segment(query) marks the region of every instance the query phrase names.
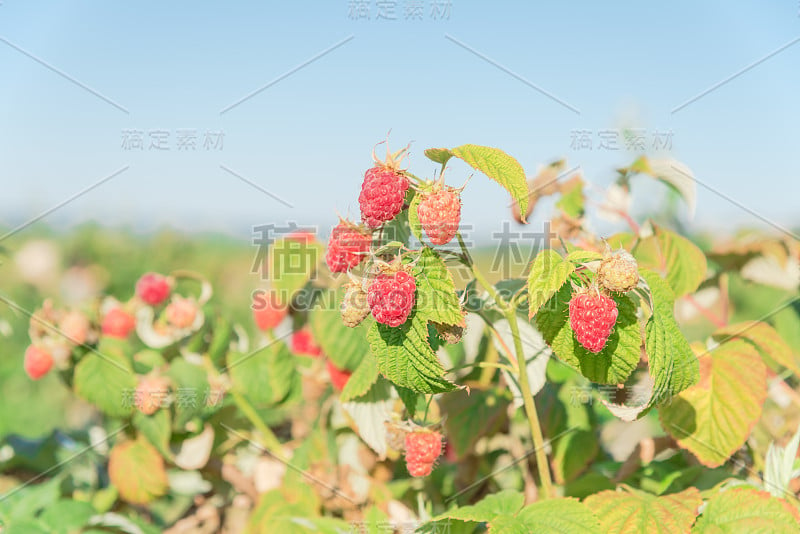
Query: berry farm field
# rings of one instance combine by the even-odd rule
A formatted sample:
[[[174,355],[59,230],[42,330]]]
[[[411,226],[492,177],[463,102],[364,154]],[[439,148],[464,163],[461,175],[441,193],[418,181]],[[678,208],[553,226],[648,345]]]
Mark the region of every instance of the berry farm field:
[[[331,208],[329,225],[295,229],[257,247],[232,237],[164,231],[143,235],[92,224],[59,231],[39,225],[4,240],[0,270],[0,385],[0,523],[3,533],[403,532],[494,533],[545,532],[797,532],[800,528],[800,301],[798,297],[800,245],[791,231],[687,232],[677,210],[646,215],[630,209],[631,190],[641,183],[653,183],[675,205],[695,206],[696,184],[689,168],[676,161],[639,157],[616,171],[610,186],[617,200],[590,187],[580,172],[561,180],[566,163],[558,160],[528,174],[515,157],[500,149],[473,144],[423,150],[411,165],[405,151],[384,144],[356,155],[365,162],[363,176],[352,179],[356,215],[339,218]],[[469,188],[481,180],[505,190],[509,203],[495,210],[519,229],[535,214],[548,221],[543,230],[517,242],[470,240],[463,232],[462,210]],[[619,225],[613,232],[599,233],[588,208],[597,205]]]

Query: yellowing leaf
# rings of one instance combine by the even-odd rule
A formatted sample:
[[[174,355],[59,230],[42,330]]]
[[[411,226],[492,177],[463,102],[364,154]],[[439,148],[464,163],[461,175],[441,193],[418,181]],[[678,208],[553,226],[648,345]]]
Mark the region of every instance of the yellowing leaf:
[[[112,449],[109,456],[108,473],[112,484],[117,488],[122,499],[133,504],[146,504],[166,493],[168,482],[163,459],[152,445],[141,437],[135,441],[128,441],[116,444]]]
[[[637,260],[640,268],[646,268],[657,272],[666,278],[677,298],[696,291],[706,274],[707,264],[705,256],[701,250],[689,240],[675,233],[653,225],[653,235],[641,239],[633,249],[633,254]]]
[[[623,491],[606,490],[586,498],[584,502],[600,521],[601,527],[600,531],[608,534],[621,533],[640,533],[644,534],[659,533],[669,534],[688,533],[695,520],[698,509],[703,502],[699,491],[692,487],[682,492],[664,496],[658,496],[627,488]]]
[[[760,416],[767,391],[766,368],[755,348],[744,340],[734,340],[725,343],[699,356],[700,376],[699,383],[687,389],[660,408],[661,426],[677,440],[679,445],[693,453],[704,466],[715,467],[721,465],[744,444],[753,426]]]
[[[780,499],[771,497],[769,493],[749,488],[734,488],[717,494],[708,501],[702,515],[692,531],[697,533],[742,532],[751,533],[790,534],[800,532],[800,524],[797,519],[788,508],[788,504]]]
[[[714,332],[713,337],[721,342],[734,338],[743,339],[755,345],[768,362],[773,361],[790,370],[800,377],[800,368],[794,358],[791,347],[785,342],[774,328],[767,323],[756,321],[747,321],[732,325],[728,325]]]

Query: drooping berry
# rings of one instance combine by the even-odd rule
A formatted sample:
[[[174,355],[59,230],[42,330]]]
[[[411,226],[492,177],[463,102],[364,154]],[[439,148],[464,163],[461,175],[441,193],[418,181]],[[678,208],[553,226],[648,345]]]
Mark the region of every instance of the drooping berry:
[[[136,327],[136,320],[132,315],[120,308],[112,308],[105,316],[102,321],[101,328],[103,334],[112,337],[126,339]]]
[[[27,375],[33,380],[37,380],[41,378],[49,372],[53,365],[54,361],[51,353],[43,348],[31,344],[25,351],[24,360],[24,369]]]
[[[258,328],[264,331],[270,330],[278,326],[286,316],[288,312],[288,308],[279,303],[277,295],[271,292],[255,292],[252,307],[254,319]]]
[[[167,307],[165,312],[168,323],[179,329],[183,329],[191,327],[195,321],[199,310],[197,304],[193,299],[176,296]]]
[[[322,350],[319,345],[315,341],[311,332],[308,328],[303,328],[292,333],[291,344],[292,351],[297,354],[307,355],[315,358],[322,355]]]
[[[615,253],[603,260],[597,270],[597,278],[598,284],[610,291],[619,292],[626,292],[636,287],[639,281],[638,265],[635,258],[629,253],[623,250]]]
[[[169,297],[171,290],[171,285],[168,278],[158,273],[151,272],[142,275],[136,284],[136,295],[145,303],[152,306],[156,306],[162,303]]]
[[[415,300],[416,283],[414,277],[403,269],[395,272],[389,270],[378,275],[369,286],[367,294],[367,302],[373,315],[378,322],[393,327],[397,327],[405,322],[412,310]]]
[[[422,192],[422,199],[418,206],[418,215],[421,226],[432,243],[436,245],[443,245],[451,241],[458,231],[461,214],[461,207],[460,192],[452,187],[436,184],[431,192]]]
[[[141,378],[134,393],[134,404],[137,409],[146,415],[151,415],[157,411],[167,401],[169,383],[168,379],[162,377],[150,376]]]
[[[407,433],[405,437],[405,453],[407,469],[412,476],[419,477],[426,476],[430,474],[436,461],[442,452],[442,438],[441,433],[425,429],[421,429]]]
[[[326,367],[333,386],[337,391],[342,391],[352,374],[350,371],[344,370],[337,367],[329,360],[326,363]]]
[[[359,203],[361,211],[362,221],[372,228],[376,228],[393,219],[403,208],[405,196],[410,184],[408,178],[394,168],[379,164],[366,171],[359,198]]]
[[[616,301],[601,293],[595,288],[587,290],[582,290],[574,294],[569,303],[569,313],[570,325],[578,342],[590,352],[597,353],[604,348],[615,324],[618,314]]]
[[[347,221],[342,220],[332,231],[326,255],[326,262],[331,272],[344,272],[358,265],[366,256],[369,251],[372,240],[371,232]]]
[[[350,281],[345,286],[346,290],[341,303],[340,310],[343,323],[347,326],[353,328],[359,325],[366,317],[370,312],[370,308],[367,302],[367,294],[363,289],[360,282],[354,281]]]

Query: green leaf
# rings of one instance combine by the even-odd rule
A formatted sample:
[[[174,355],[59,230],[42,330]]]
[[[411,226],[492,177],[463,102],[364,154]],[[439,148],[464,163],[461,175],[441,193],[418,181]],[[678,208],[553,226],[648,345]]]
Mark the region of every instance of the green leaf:
[[[352,371],[356,370],[370,349],[364,337],[371,321],[369,318],[360,325],[354,328],[347,327],[342,321],[340,311],[340,304],[344,294],[343,288],[339,288],[336,292],[327,292],[318,306],[314,306],[310,313],[309,318],[312,333],[315,340],[320,346],[324,352],[338,368]]]
[[[696,207],[696,182],[693,173],[688,167],[676,160],[672,159],[650,159],[643,155],[631,165],[631,170],[637,172],[643,173],[653,177],[665,184],[678,193],[686,202],[689,208],[690,215],[694,214]]]
[[[469,165],[497,182],[507,190],[518,204],[521,215],[524,218],[529,200],[529,191],[524,170],[518,161],[500,149],[490,147],[468,144],[454,148],[450,151],[453,155],[463,160]]]
[[[121,499],[133,504],[146,504],[156,498],[165,494],[168,486],[168,482],[163,459],[155,448],[146,441],[140,438],[135,441],[128,441],[116,444],[112,449],[109,456],[108,472],[111,482],[119,491]]]
[[[600,531],[608,533],[636,532],[647,533],[667,533],[688,532],[695,520],[698,509],[702,503],[700,492],[695,488],[690,488],[682,492],[665,496],[657,496],[628,488],[627,491],[619,491],[607,490],[588,497],[584,501],[586,505],[600,521]]]
[[[558,358],[580,371],[589,380],[604,384],[623,384],[640,360],[641,335],[635,305],[627,296],[613,296],[618,308],[617,321],[605,347],[597,354],[591,353],[578,343],[568,321],[568,306],[572,288],[565,284],[545,305],[536,315],[536,321],[539,330]]]
[[[422,199],[422,195],[415,194],[409,205],[409,207],[407,211],[410,230],[415,237],[422,242],[423,240],[423,230],[419,218],[418,209]]]
[[[345,402],[362,396],[366,394],[379,378],[379,371],[374,356],[367,350],[362,360],[347,382],[340,396],[340,401]]]
[[[171,427],[169,410],[165,409],[160,409],[151,415],[146,415],[138,410],[133,414],[132,423],[143,436],[166,458],[170,458],[172,455],[169,449],[169,444],[171,436]]]
[[[211,389],[206,372],[203,368],[188,361],[182,357],[177,357],[172,360],[167,374],[172,380],[176,386],[174,408],[175,415],[173,425],[176,430],[183,431],[190,420],[204,412],[208,400],[214,400],[214,393]]]
[[[320,243],[314,239],[303,240],[305,239],[282,238],[275,241],[269,249],[267,275],[271,286],[276,292],[279,297],[279,303],[286,304],[308,281],[324,255],[324,249]]]
[[[580,218],[584,213],[584,201],[585,197],[583,192],[584,180],[575,180],[570,186],[568,190],[562,192],[561,198],[557,202],[555,206],[571,217],[576,218]]]
[[[284,494],[281,490],[273,490],[262,494],[257,504],[249,518],[244,531],[247,534],[271,534],[277,532],[284,534],[307,534],[312,532],[319,534],[338,534],[350,531],[350,525],[343,521],[311,515],[308,506],[300,500]]]
[[[437,163],[444,165],[454,156],[453,152],[449,149],[445,148],[429,148],[424,151],[425,156],[431,160]]]
[[[566,282],[575,269],[573,263],[566,261],[555,251],[551,249],[545,249],[538,254],[532,263],[528,279],[529,319],[534,316],[542,305],[552,298]]]
[[[516,518],[525,528],[524,532],[530,532],[533,526],[535,532],[559,534],[564,533],[595,533],[600,532],[598,519],[587,506],[576,499],[570,498],[559,498],[539,501],[525,507],[517,514]],[[504,532],[496,522],[492,524],[492,532]]]
[[[687,389],[660,408],[661,423],[665,430],[675,438],[680,446],[692,452],[702,464],[708,467],[716,467],[723,464],[731,455],[743,445],[761,414],[767,391],[766,368],[757,351],[751,344],[741,340],[734,340],[725,343],[699,356],[700,379],[699,383]]]
[[[129,358],[126,352],[127,343],[117,343],[115,339],[102,338],[97,348],[97,352],[91,352],[84,355],[75,368],[74,377],[74,387],[77,395],[95,405],[108,416],[124,416],[130,414],[134,403],[125,401],[135,390],[137,383]]]
[[[413,270],[413,274],[417,286],[414,305],[416,312],[417,319],[448,325],[456,325],[463,324],[464,320],[452,276],[444,262],[433,249],[426,246],[422,250]]]
[[[64,499],[56,502],[46,508],[39,519],[48,527],[50,532],[58,534],[66,534],[72,532],[79,532],[82,527],[86,526],[90,518],[96,514],[96,512],[92,505],[86,502]]]
[[[438,393],[454,390],[456,386],[444,378],[445,370],[428,342],[427,320],[417,317],[416,312],[412,312],[406,322],[398,327],[391,327],[375,322],[368,331],[367,338],[381,374],[394,383],[420,393]]]
[[[462,457],[471,451],[476,442],[482,437],[490,435],[496,431],[498,426],[504,419],[504,415],[511,400],[510,392],[505,389],[484,390],[458,391],[442,397],[440,401],[441,411],[447,414],[445,425],[448,443],[452,445],[457,457]]]
[[[409,240],[412,230],[410,223],[411,209],[402,211],[391,220],[383,225],[381,233],[383,243],[393,242],[400,243],[406,246],[409,244]],[[418,197],[413,190],[410,189],[408,195],[413,195],[410,202],[413,203]]]
[[[783,340],[776,330],[767,323],[756,321],[747,321],[725,326],[714,332],[713,338],[718,341],[723,342],[729,339],[738,338],[752,343],[760,352],[766,363],[776,363],[794,372],[796,376],[800,377],[800,368],[794,358],[791,347]]]
[[[221,365],[229,348],[233,333],[233,329],[231,323],[226,317],[221,315],[217,319],[214,325],[213,332],[213,336],[208,351],[209,358],[217,365]]]
[[[689,240],[673,232],[661,228],[653,224],[653,235],[640,239],[637,243],[632,252],[639,263],[639,267],[654,270],[666,279],[677,297],[692,293],[697,289],[706,276],[707,264],[705,256],[701,250]]]
[[[404,387],[395,384],[394,387],[406,410],[409,418],[414,418],[416,414],[418,405],[421,399],[424,401],[424,396]]]
[[[717,494],[710,499],[692,531],[694,533],[742,532],[753,533],[785,534],[796,533],[800,528],[797,519],[788,508],[789,504],[779,499],[771,497],[768,493],[748,488],[734,488]]]
[[[518,512],[524,504],[524,496],[517,491],[511,490],[502,490],[498,492],[487,496],[474,505],[469,505],[452,509],[435,517],[432,521],[439,521],[449,519],[454,519],[466,521],[483,522],[489,522],[499,516],[512,516]]]
[[[273,342],[249,354],[234,352],[228,354],[228,367],[234,389],[243,394],[258,408],[274,405],[283,400],[289,392],[296,373],[293,357],[284,343],[278,342]]]
[[[567,261],[572,262],[576,264],[581,264],[588,263],[594,261],[601,261],[603,257],[602,253],[594,251],[578,249],[570,251],[567,256]]]

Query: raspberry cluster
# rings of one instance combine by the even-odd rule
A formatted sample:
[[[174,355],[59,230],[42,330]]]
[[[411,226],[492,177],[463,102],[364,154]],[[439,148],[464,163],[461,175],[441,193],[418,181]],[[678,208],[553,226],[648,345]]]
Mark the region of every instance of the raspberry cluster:
[[[416,282],[413,276],[404,270],[398,270],[395,272],[389,271],[379,274],[371,283],[367,292],[367,302],[374,318],[380,323],[393,327],[401,326],[411,313],[415,300]]]
[[[592,353],[598,353],[604,348],[615,324],[618,314],[616,302],[609,297],[599,292],[596,288],[582,290],[574,294],[569,303],[569,315],[570,325],[578,342]]]
[[[419,429],[406,434],[405,439],[405,454],[407,470],[413,477],[423,477],[430,474],[436,461],[442,452],[442,438],[441,433],[425,429]]]
[[[418,215],[421,227],[434,245],[443,245],[451,241],[458,231],[461,214],[461,203],[459,190],[450,187],[437,184],[432,191],[422,194],[422,199],[418,207]]]

